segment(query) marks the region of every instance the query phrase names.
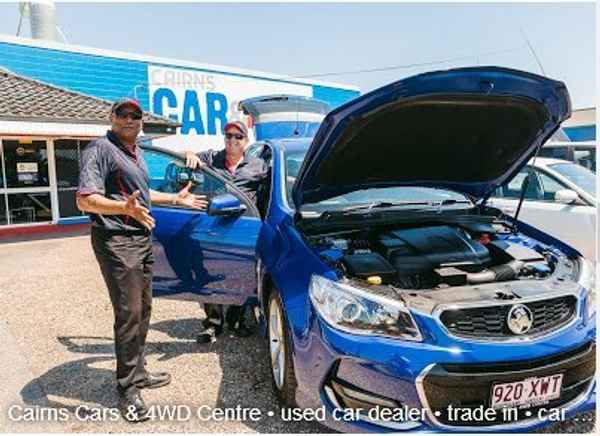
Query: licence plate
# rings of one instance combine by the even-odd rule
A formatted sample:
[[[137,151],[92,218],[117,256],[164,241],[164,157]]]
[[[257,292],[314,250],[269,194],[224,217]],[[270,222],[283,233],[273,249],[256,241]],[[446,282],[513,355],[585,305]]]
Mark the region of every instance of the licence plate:
[[[563,374],[558,374],[547,376],[530,378],[520,381],[493,385],[491,396],[491,408],[497,408],[507,407],[530,406],[544,404],[554,399],[559,398],[563,379]]]

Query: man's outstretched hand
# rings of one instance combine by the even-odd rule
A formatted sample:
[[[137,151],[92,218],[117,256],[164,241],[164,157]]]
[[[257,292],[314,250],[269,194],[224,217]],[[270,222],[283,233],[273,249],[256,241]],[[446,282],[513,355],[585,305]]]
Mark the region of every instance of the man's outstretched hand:
[[[196,195],[190,192],[192,184],[190,181],[186,186],[177,193],[175,203],[178,205],[190,208],[201,210],[205,210],[208,206],[208,201],[204,195]]]
[[[140,223],[149,230],[152,230],[155,226],[155,222],[154,218],[150,215],[150,211],[145,207],[141,205],[138,199],[141,191],[137,190],[129,196],[126,202],[125,207],[125,214],[133,218]]]

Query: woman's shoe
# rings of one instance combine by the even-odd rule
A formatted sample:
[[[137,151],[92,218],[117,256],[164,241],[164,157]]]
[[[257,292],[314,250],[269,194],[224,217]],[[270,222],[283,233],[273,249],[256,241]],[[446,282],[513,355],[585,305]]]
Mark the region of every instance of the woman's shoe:
[[[202,332],[198,334],[196,338],[196,342],[200,344],[216,342],[218,336],[220,336],[223,332],[223,328],[220,326],[212,326],[205,328]]]

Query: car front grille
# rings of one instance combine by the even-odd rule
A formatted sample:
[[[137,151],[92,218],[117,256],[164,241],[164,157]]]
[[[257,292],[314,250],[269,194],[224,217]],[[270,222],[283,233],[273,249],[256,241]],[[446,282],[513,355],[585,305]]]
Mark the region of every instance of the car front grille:
[[[507,323],[507,315],[513,304],[506,304],[471,308],[464,308],[445,310],[440,316],[440,320],[449,332],[457,336],[469,338],[509,338],[517,335],[509,330]],[[523,303],[533,314],[533,325],[526,335],[538,335],[550,332],[559,328],[570,322],[576,314],[577,300],[575,296],[569,295],[538,301]],[[517,299],[514,304],[519,304]]]
[[[428,407],[442,425],[460,427],[490,426],[508,424],[538,416],[538,412],[542,407],[547,410],[563,407],[585,393],[593,382],[595,370],[595,344],[588,343],[583,346],[566,352],[535,360],[482,364],[436,364],[429,370],[420,383],[420,388]],[[546,404],[517,409],[517,416],[512,415],[510,421],[506,421],[503,413],[499,413],[491,419],[483,421],[458,419],[448,413],[450,405],[453,409],[460,408],[463,412],[467,409],[489,408],[492,389],[493,385],[524,380],[530,377],[541,377],[563,373],[563,382],[560,397]]]

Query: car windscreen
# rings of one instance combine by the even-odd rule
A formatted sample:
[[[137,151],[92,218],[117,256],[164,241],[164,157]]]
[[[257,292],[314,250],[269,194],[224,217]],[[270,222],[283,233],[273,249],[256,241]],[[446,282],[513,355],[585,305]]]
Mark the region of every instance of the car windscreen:
[[[439,202],[449,200],[455,200],[464,206],[465,202],[469,207],[473,204],[467,197],[459,193],[442,189],[412,186],[374,188],[356,191],[322,201],[318,203],[306,204],[303,208],[310,210],[319,211],[340,209],[345,207],[376,202],[390,202],[394,203],[403,202]],[[301,166],[307,151],[306,149],[299,151],[286,151],[285,155],[286,175],[286,185],[288,198],[288,202],[293,208],[292,193],[292,189]]]
[[[398,187],[370,188],[368,189],[358,190],[335,197],[327,199],[317,203],[308,203],[303,206],[304,211],[322,212],[326,211],[347,210],[359,205],[376,204],[380,204],[384,206],[387,204],[391,207],[402,207],[404,203],[408,206],[414,207],[420,204],[424,207],[446,203],[452,208],[468,208],[472,207],[472,202],[465,196],[456,192],[440,189],[416,186],[402,186]]]
[[[594,197],[596,193],[596,185],[595,174],[583,166],[571,163],[558,163],[549,165],[550,168],[560,174]]]
[[[292,194],[292,189],[303,161],[308,150],[306,149],[292,151],[286,150],[285,155],[286,186],[288,201],[289,205],[293,207]]]

